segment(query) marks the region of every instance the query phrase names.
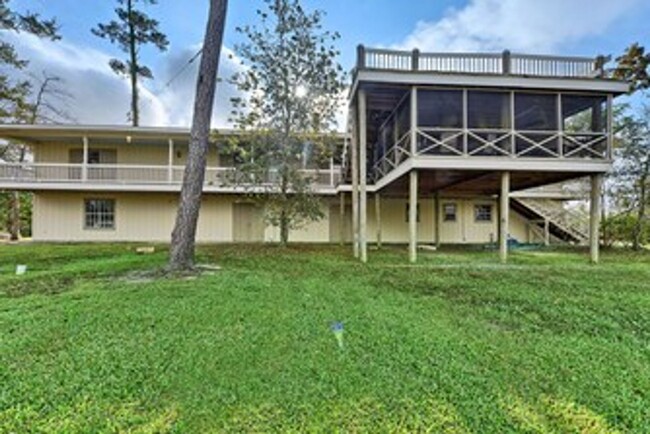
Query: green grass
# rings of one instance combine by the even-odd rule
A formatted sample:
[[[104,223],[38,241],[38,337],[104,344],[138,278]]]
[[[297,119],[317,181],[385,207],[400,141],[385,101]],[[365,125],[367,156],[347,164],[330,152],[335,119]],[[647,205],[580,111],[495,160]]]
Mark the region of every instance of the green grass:
[[[604,251],[602,265],[590,266],[585,252],[562,250],[514,252],[508,266],[499,265],[496,252],[452,250],[421,254],[419,266],[409,267],[405,250],[393,248],[371,253],[367,267],[352,260],[346,247],[300,247],[283,250],[273,247],[214,246],[200,248],[200,261],[221,265],[224,270],[192,280],[141,280],[137,271],[163,266],[167,253],[138,256],[129,245],[0,245],[0,432],[295,432],[299,431],[338,432],[650,432],[650,255]],[[339,350],[329,326],[333,321],[345,322],[345,350]],[[13,275],[16,263],[30,266],[26,276]]]

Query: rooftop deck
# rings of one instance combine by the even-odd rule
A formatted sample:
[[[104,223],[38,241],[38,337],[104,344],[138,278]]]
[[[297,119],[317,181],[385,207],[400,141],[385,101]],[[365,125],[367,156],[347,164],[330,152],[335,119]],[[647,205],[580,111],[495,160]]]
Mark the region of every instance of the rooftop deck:
[[[601,56],[595,58],[585,57],[535,55],[512,53],[506,50],[502,53],[425,53],[418,50],[408,51],[402,51],[385,49],[367,48],[362,45],[358,47],[356,70],[410,71],[463,74],[486,75],[512,75],[536,77],[573,78],[606,78],[604,66],[608,58]]]

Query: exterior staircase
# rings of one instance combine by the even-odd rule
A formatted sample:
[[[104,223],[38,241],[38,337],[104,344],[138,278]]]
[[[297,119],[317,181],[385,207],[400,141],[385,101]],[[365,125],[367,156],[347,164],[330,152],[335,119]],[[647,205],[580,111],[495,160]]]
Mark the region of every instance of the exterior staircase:
[[[586,244],[589,239],[589,228],[588,223],[585,218],[581,214],[574,211],[568,210],[563,206],[563,202],[559,200],[536,198],[512,198],[511,203],[511,207],[530,221],[536,224],[543,231],[546,221],[548,221],[550,235],[558,239],[574,244]]]

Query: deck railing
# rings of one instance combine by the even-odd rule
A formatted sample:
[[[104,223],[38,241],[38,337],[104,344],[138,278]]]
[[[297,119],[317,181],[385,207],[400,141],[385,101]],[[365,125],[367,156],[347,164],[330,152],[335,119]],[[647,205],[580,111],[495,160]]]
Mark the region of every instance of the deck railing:
[[[604,65],[607,59],[601,55],[595,58],[581,57],[554,56],[519,54],[506,51],[499,53],[422,53],[418,50],[408,51],[368,48],[359,45],[357,55],[357,69],[383,70],[390,71],[411,71],[445,73],[513,75],[541,77],[580,78],[604,78]]]
[[[184,166],[175,166],[96,164],[33,163],[14,163],[0,162],[0,183],[11,184],[75,184],[121,186],[142,186],[145,190],[147,186],[176,186],[181,184],[184,170]],[[207,167],[204,185],[209,188],[225,189],[244,188],[251,186],[245,179],[237,176],[237,170],[232,167]],[[313,178],[314,188],[332,188],[337,186],[340,181],[340,168],[335,166],[325,169],[309,169],[303,170],[304,175]],[[274,171],[269,171],[266,180],[258,183],[260,187],[273,184]]]

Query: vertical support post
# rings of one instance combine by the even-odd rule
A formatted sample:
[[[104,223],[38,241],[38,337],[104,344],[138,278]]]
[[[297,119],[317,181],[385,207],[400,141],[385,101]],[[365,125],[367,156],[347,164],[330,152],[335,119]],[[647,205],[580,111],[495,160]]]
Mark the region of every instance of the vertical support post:
[[[359,219],[360,257],[362,262],[367,262],[367,166],[367,103],[365,90],[360,90],[358,95],[359,103],[359,177],[360,184],[359,191]]]
[[[607,62],[607,58],[602,55],[598,55],[594,63],[594,68],[596,73],[599,78],[605,78],[605,69],[604,67]]]
[[[353,129],[351,144],[352,176],[352,218],[353,240],[353,252],[355,258],[359,258],[359,173],[358,144],[359,140],[358,133],[357,107],[353,107],[352,119]]]
[[[441,243],[440,225],[441,219],[440,198],[440,194],[437,190],[434,194],[434,232],[436,249],[440,247]]]
[[[599,238],[600,220],[601,194],[603,175],[601,174],[595,174],[591,176],[590,218],[590,256],[591,262],[595,264],[599,262]]]
[[[168,175],[167,173],[168,182],[171,183],[173,182],[173,173],[174,143],[173,139],[169,139],[168,144]]]
[[[357,68],[360,69],[365,69],[366,65],[366,61],[365,48],[363,45],[358,45],[357,48]]]
[[[339,223],[339,243],[342,247],[345,242],[345,223],[344,225],[345,217],[345,192],[342,191],[340,194]]]
[[[379,250],[382,246],[382,233],[381,210],[381,197],[380,193],[376,192],[374,198],[375,196],[375,209],[376,231],[377,247]]]
[[[499,244],[500,258],[502,263],[506,263],[508,255],[508,244],[509,222],[509,205],[510,183],[510,172],[505,171],[501,173],[500,209],[499,216],[500,217],[499,238]]]
[[[465,87],[462,92],[462,114],[463,118],[462,122],[463,132],[462,138],[463,142],[463,156],[468,156],[468,135],[469,137],[468,130],[468,92]]]
[[[509,107],[510,117],[509,121],[510,125],[511,141],[510,145],[511,147],[511,157],[516,157],[517,155],[516,138],[517,140],[516,133],[516,127],[515,104],[515,95],[514,91],[511,91],[509,97]]]
[[[410,139],[411,143],[411,158],[415,157],[418,151],[417,146],[417,141],[418,133],[417,135],[418,121],[418,106],[417,91],[417,87],[413,86],[411,89],[410,112],[410,130],[411,135]]]
[[[558,154],[562,159],[564,156],[564,119],[562,105],[562,94],[558,93],[556,102],[557,118],[557,129],[559,133],[558,136]]]
[[[417,170],[411,170],[410,175],[409,202],[409,259],[411,263],[415,263],[417,260],[417,215],[418,193],[418,174]]]
[[[547,248],[550,244],[550,222],[548,218],[544,218],[544,244]]]
[[[88,177],[88,170],[89,148],[89,140],[87,136],[85,136],[81,139],[83,140],[82,173],[82,181],[87,181]]]
[[[613,153],[612,155],[613,149],[613,97],[610,93],[607,96],[607,130],[607,158],[612,160]]]

